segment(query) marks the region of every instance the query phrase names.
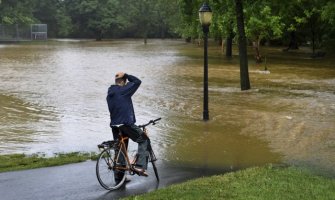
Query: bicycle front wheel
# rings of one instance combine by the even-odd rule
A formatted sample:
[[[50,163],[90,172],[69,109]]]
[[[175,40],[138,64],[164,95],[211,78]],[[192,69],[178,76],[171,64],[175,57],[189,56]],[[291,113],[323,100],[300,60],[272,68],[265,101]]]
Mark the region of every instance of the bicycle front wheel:
[[[156,161],[151,161],[154,171],[157,181],[159,181],[159,177],[158,172],[156,165],[156,162],[155,164]]]
[[[159,177],[158,172],[156,165],[156,163],[154,163],[158,160],[157,159],[152,149],[151,144],[149,146],[149,151],[150,161],[152,164],[153,169],[156,177],[157,181],[159,181]]]
[[[99,182],[101,186],[107,190],[115,190],[121,187],[125,181],[126,177],[125,173],[127,169],[126,167],[128,166],[127,161],[123,152],[118,150],[116,150],[113,148],[110,148],[103,150],[99,156],[99,157],[96,164],[96,175]]]

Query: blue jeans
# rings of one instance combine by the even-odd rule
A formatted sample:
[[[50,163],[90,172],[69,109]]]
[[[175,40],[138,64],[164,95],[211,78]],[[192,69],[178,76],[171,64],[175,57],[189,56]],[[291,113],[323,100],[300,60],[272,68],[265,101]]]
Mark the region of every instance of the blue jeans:
[[[138,143],[138,152],[137,150],[138,158],[136,164],[136,166],[143,169],[147,169],[148,158],[149,154],[148,149],[148,139],[142,129],[135,125],[124,125],[119,127],[122,133],[130,138],[135,142]],[[113,130],[113,135],[115,140],[118,136],[114,134],[116,131]],[[128,146],[128,140],[126,143],[126,146]]]

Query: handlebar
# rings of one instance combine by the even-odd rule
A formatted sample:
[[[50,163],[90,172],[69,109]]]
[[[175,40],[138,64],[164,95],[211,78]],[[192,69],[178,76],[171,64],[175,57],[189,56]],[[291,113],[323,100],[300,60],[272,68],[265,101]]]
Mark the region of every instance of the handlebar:
[[[137,127],[144,128],[149,125],[151,125],[149,124],[155,125],[157,121],[161,120],[161,118],[158,118],[154,120],[150,120],[147,124],[140,125]]]

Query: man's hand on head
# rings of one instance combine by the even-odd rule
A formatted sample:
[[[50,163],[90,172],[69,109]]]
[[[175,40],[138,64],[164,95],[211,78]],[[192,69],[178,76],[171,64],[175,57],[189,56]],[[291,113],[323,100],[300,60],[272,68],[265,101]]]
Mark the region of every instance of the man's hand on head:
[[[125,75],[125,73],[123,72],[119,72],[115,75],[115,79],[123,78]]]

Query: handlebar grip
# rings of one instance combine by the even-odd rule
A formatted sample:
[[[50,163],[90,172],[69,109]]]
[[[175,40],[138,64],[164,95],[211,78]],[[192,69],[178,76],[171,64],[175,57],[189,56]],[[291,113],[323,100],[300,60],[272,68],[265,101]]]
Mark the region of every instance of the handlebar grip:
[[[162,119],[160,118],[158,118],[154,120],[150,120],[147,124],[140,125],[137,127],[143,128],[151,124],[155,125],[155,121],[156,122]]]
[[[158,118],[154,120],[152,121],[155,122],[161,120],[161,118]]]

